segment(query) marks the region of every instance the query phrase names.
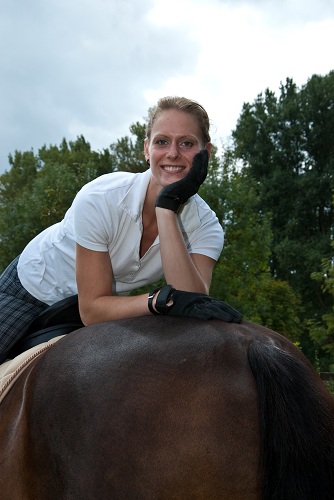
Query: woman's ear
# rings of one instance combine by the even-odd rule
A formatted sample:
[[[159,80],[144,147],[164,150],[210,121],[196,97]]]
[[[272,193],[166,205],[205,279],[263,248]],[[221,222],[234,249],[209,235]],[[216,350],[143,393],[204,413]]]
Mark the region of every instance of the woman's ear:
[[[212,149],[212,143],[210,142],[208,142],[205,147],[205,148],[208,152],[209,158],[209,160],[211,155]]]
[[[144,141],[144,154],[146,159],[150,158],[149,157],[149,153],[148,150],[149,142],[148,138],[145,138]]]
[[[144,152],[146,163],[150,166],[149,149],[149,142],[148,138],[145,138],[144,143]]]

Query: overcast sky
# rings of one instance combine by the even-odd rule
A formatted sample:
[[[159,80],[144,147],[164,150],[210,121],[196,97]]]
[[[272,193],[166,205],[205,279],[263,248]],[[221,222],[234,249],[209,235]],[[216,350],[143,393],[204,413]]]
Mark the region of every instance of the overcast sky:
[[[163,95],[182,95],[198,100],[207,110],[212,120],[212,135],[217,145],[229,136],[235,126],[244,102],[251,102],[268,87],[276,92],[289,76],[300,88],[314,74],[327,75],[334,67],[334,0],[0,0],[1,13],[0,20],[0,173],[9,168],[8,153],[33,149],[36,153],[42,145],[59,144],[63,137],[72,141],[82,133],[95,150],[101,150],[125,135],[129,135],[129,126],[136,121],[143,121],[149,108]]]

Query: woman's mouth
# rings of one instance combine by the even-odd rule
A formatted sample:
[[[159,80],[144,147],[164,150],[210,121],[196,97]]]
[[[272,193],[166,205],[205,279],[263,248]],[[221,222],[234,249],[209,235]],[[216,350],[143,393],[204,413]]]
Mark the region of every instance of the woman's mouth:
[[[186,168],[182,166],[174,166],[168,165],[164,165],[161,167],[164,171],[168,172],[175,173],[183,171]]]

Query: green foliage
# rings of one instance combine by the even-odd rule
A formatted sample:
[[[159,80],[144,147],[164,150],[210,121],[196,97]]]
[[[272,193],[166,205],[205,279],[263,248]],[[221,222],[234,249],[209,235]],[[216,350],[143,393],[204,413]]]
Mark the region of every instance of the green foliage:
[[[115,166],[115,170],[133,172],[142,172],[147,170],[148,166],[146,162],[143,150],[144,141],[146,133],[146,128],[145,124],[136,123],[130,126],[130,131],[134,139],[130,137],[126,136],[111,145],[113,160]]]
[[[254,180],[249,176],[247,171],[240,171],[236,160],[231,149],[226,148],[223,153],[222,162],[220,168],[215,149],[207,180],[202,188],[200,193],[215,211],[218,217],[222,222],[226,233],[224,250],[214,270],[212,284],[210,293],[231,304],[243,313],[244,318],[261,324],[280,332],[293,340],[297,340],[300,335],[300,322],[298,316],[300,309],[300,300],[287,283],[272,278],[269,268],[272,238],[270,214],[259,213],[257,209],[258,197]]]
[[[32,151],[22,153],[16,151],[14,157],[10,155],[9,160],[11,167],[10,171],[3,174],[0,179],[0,235],[1,240],[0,253],[0,267],[5,268],[9,263],[21,250],[26,241],[25,236],[25,220],[29,205],[29,195],[37,175],[40,168],[40,162],[34,155]]]
[[[329,382],[326,384],[328,389],[333,395],[334,397],[334,382],[333,380],[329,380],[331,381],[327,381]]]
[[[1,237],[0,258],[0,266],[3,270],[15,256],[16,257],[33,237],[47,227],[61,220],[79,189],[85,184],[97,176],[112,170],[112,156],[106,149],[101,153],[92,152],[90,146],[81,135],[75,142],[63,140],[60,146],[42,147],[36,156],[31,152],[22,153],[16,152],[14,158],[10,157],[11,169],[0,177],[0,233]]]
[[[39,160],[34,155],[32,151],[24,152],[23,153],[16,151],[14,157],[9,154],[9,163],[11,167],[10,171],[1,175],[0,186],[0,206],[4,206],[6,203],[10,203],[15,197],[19,195],[22,189],[26,187],[30,188],[33,184],[36,177],[37,173],[41,166]]]
[[[330,235],[333,224],[333,208],[331,200],[334,183],[333,171],[334,167],[334,71],[325,77],[314,76],[299,90],[291,79],[287,79],[286,84],[281,86],[278,98],[268,89],[257,97],[253,104],[245,104],[236,128],[233,134],[236,153],[257,183],[258,201],[258,210],[271,215],[273,236],[271,266],[271,272],[274,277],[288,282],[301,297],[308,316],[311,317],[320,310],[325,311],[329,302],[328,294],[322,294],[318,284],[310,278],[311,273],[319,270],[321,259],[330,256]]]
[[[323,291],[329,293],[332,299],[332,303],[327,313],[323,314],[321,317],[310,319],[308,322],[310,336],[322,354],[322,360],[326,359],[326,365],[329,365],[330,370],[334,372],[334,289],[334,271],[333,258],[322,259],[321,271],[312,273],[311,278],[320,283]],[[332,242],[332,247],[334,250],[334,242]]]
[[[101,152],[92,151],[90,145],[83,136],[79,136],[76,140],[67,142],[64,138],[59,146],[53,145],[41,147],[36,155],[31,151],[23,153],[16,151],[14,156],[9,158],[11,169],[0,176],[0,233],[1,237],[0,258],[0,269],[4,269],[23,249],[32,238],[47,227],[61,220],[71,204],[76,194],[83,185],[97,177],[106,173],[119,170],[141,172],[148,168],[143,153],[143,143],[145,135],[145,125],[137,123],[130,126],[130,132],[134,138],[124,137]]]

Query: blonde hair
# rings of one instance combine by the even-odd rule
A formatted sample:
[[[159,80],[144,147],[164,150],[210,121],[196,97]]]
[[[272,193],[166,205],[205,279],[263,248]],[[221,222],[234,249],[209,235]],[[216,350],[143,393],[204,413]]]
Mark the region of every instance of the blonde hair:
[[[146,135],[149,141],[153,125],[157,117],[164,111],[174,109],[192,114],[198,123],[204,145],[211,141],[209,132],[210,126],[210,121],[206,111],[198,102],[184,97],[172,96],[168,96],[160,99],[155,107],[150,110],[148,122],[146,128]]]

